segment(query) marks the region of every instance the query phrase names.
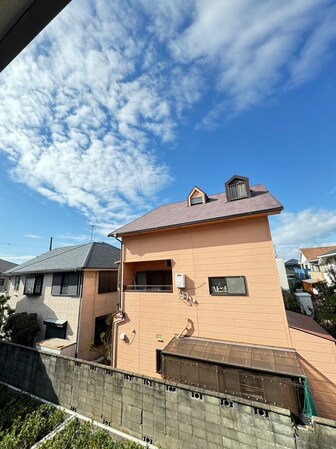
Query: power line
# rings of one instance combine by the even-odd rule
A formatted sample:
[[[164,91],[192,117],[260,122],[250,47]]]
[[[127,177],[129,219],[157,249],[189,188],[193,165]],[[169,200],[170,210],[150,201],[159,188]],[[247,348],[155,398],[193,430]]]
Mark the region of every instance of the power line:
[[[26,245],[18,244],[6,242],[0,242],[0,245],[17,246],[24,247],[45,249],[47,247],[45,246],[41,247],[43,246]]]

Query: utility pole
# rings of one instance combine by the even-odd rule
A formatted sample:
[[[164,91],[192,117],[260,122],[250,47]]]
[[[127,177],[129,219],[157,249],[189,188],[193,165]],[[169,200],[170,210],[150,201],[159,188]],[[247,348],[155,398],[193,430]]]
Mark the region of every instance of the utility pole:
[[[53,250],[52,249],[53,237],[50,237],[49,251]]]

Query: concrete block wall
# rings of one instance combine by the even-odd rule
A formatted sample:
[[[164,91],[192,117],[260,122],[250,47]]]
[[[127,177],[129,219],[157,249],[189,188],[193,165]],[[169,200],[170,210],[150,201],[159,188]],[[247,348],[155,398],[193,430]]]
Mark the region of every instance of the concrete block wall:
[[[166,449],[312,449],[334,449],[336,445],[336,422],[316,418],[310,428],[295,427],[288,410],[186,386],[141,376],[81,360],[44,354],[32,349],[6,343],[0,341],[0,381],[4,382],[75,411],[88,417]]]

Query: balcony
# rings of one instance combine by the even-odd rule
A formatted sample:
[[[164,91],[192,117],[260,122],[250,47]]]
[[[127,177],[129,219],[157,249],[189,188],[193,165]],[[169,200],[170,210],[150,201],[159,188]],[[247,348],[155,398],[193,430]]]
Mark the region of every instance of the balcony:
[[[125,291],[137,291],[156,292],[173,292],[173,287],[174,286],[166,284],[168,285],[126,285],[125,287]]]
[[[125,263],[124,266],[124,276],[123,281],[124,287],[124,291],[131,292],[169,293],[173,292],[172,271],[171,260],[158,260],[156,261],[137,262]]]

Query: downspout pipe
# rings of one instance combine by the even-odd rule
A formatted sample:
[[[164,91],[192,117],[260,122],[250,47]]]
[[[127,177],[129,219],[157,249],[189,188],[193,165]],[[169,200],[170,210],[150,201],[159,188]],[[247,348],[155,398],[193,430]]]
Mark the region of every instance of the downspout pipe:
[[[120,323],[124,321],[124,293],[122,288],[123,274],[123,249],[124,249],[122,240],[118,239],[116,234],[110,236],[114,237],[121,245],[120,260],[118,271],[118,277],[117,298],[119,306],[118,311],[119,317],[113,320],[113,340],[112,363],[112,367],[115,368],[116,366],[117,332],[117,327]]]

